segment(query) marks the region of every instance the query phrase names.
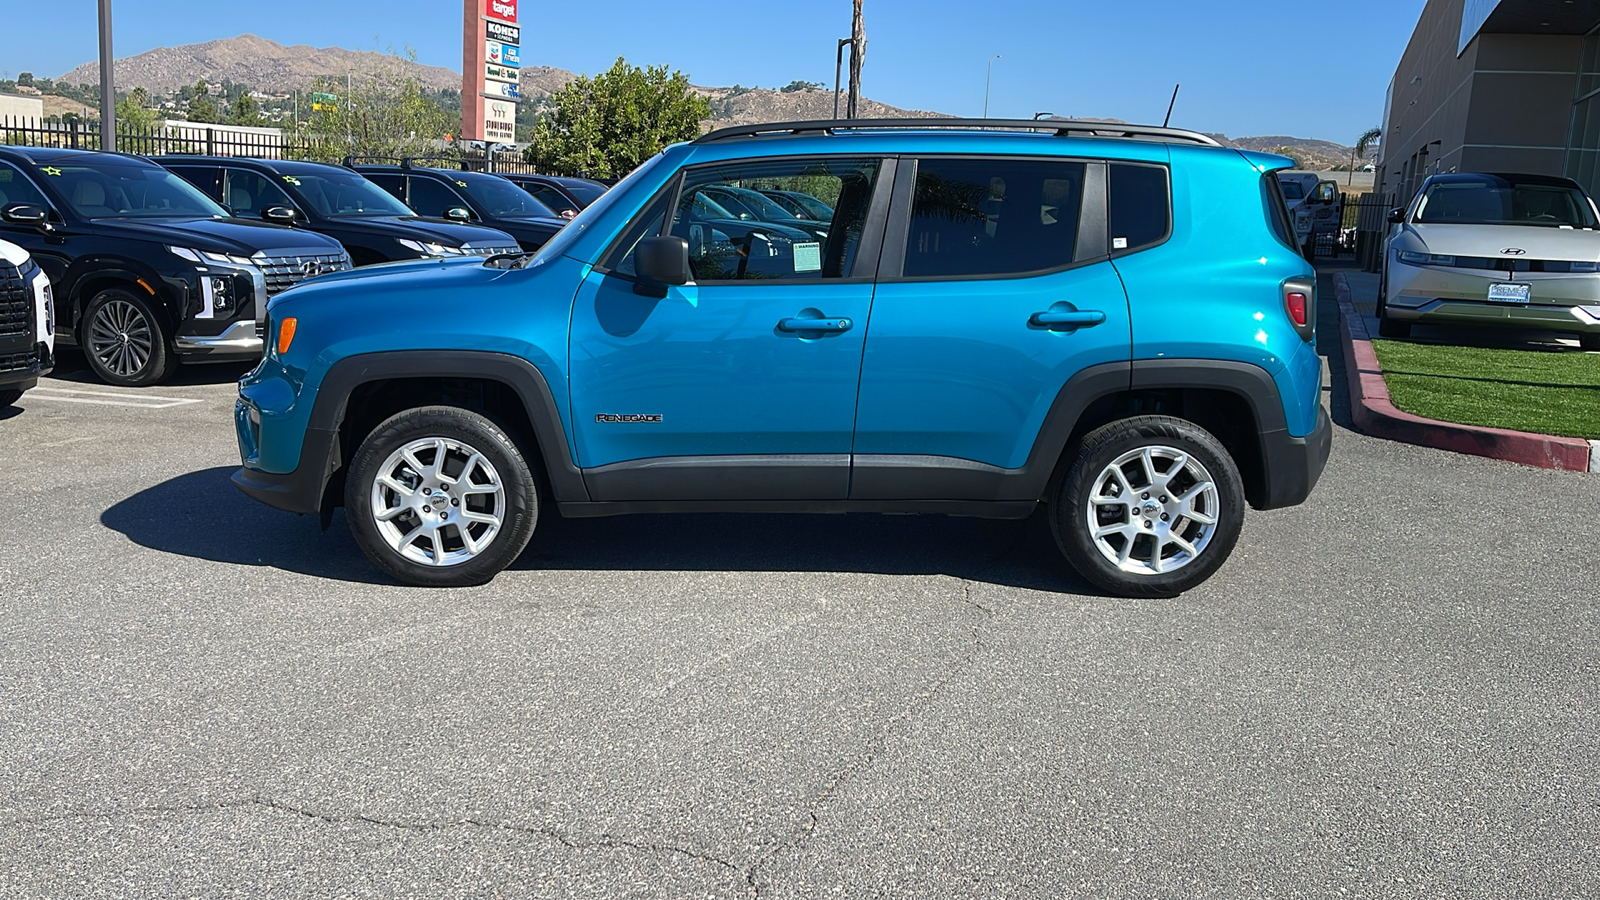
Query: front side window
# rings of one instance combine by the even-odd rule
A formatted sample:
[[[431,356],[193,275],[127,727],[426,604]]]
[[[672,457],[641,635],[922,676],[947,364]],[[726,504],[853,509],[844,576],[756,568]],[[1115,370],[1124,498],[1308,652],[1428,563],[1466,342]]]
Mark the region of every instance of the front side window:
[[[262,219],[265,210],[277,207],[294,208],[293,204],[285,192],[268,177],[253,171],[229,168],[225,171],[224,186],[224,204],[230,208],[236,216]]]
[[[1597,226],[1595,215],[1586,195],[1577,186],[1537,182],[1521,182],[1501,177],[1484,175],[1434,182],[1428,186],[1420,200],[1414,221],[1423,224],[1518,225],[1590,229]]]
[[[466,207],[466,203],[450,188],[431,178],[420,176],[410,176],[407,180],[409,184],[409,205],[421,216],[444,217],[449,210]]]
[[[77,214],[87,219],[112,218],[183,218],[192,217],[225,218],[228,213],[188,181],[173,173],[155,166],[119,162],[97,162],[94,166],[76,165],[61,162],[40,166],[38,175],[51,181]]]
[[[17,204],[27,204],[47,209],[52,208],[43,195],[20,170],[8,163],[0,162],[0,209]]]
[[[975,159],[924,159],[919,161],[903,274],[907,277],[1003,276],[1062,268],[1074,260],[1086,167],[1082,162],[997,158]]]
[[[879,159],[833,158],[734,162],[687,170],[671,224],[671,232],[689,243],[690,266],[696,281],[736,281],[841,278],[850,276],[881,165]],[[835,210],[828,222],[799,222],[760,194],[761,190],[797,190],[825,198]]]
[[[1162,166],[1114,163],[1109,166],[1108,197],[1108,225],[1111,251],[1115,253],[1149,247],[1166,239],[1170,224],[1170,205],[1167,170]]]

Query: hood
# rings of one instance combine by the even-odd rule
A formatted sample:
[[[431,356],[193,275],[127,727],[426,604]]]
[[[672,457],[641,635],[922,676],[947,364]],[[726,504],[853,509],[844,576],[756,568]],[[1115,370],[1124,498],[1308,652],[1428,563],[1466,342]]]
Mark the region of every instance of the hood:
[[[542,243],[559,230],[564,221],[536,218],[495,219],[495,226],[518,240],[529,239]]]
[[[268,255],[285,255],[290,251],[321,254],[338,254],[344,252],[341,244],[331,238],[309,231],[244,219],[196,218],[175,219],[98,219],[92,223],[96,232],[102,236],[122,238],[249,257],[258,251],[266,251]]]
[[[1503,259],[1577,261],[1600,261],[1600,232],[1535,226],[1499,225],[1413,224],[1405,228],[1422,241],[1427,251],[1432,254]],[[1508,248],[1521,249],[1524,253],[1512,255],[1501,253]]]
[[[489,282],[506,275],[509,270],[485,266],[483,257],[457,257],[380,263],[318,276],[291,287],[274,297],[269,306],[272,310],[283,300],[310,300],[317,303],[340,302],[342,298],[369,299],[379,295],[466,289]]]
[[[447,219],[415,216],[361,216],[357,217],[334,217],[326,220],[330,227],[344,228],[370,235],[379,235],[458,247],[468,244],[479,246],[507,245],[516,243],[511,236],[500,230],[479,225],[466,224]]]
[[[502,227],[507,224],[532,226],[544,228],[561,228],[567,223],[568,219],[549,216],[520,216],[516,217],[503,217],[495,220],[496,227]]]

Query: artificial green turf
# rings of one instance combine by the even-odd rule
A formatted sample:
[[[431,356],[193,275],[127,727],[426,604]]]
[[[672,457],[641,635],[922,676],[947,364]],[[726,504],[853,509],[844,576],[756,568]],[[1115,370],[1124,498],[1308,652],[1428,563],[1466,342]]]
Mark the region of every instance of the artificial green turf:
[[[1409,413],[1443,421],[1600,440],[1600,353],[1550,352],[1476,348],[1379,340],[1373,342],[1394,406]]]

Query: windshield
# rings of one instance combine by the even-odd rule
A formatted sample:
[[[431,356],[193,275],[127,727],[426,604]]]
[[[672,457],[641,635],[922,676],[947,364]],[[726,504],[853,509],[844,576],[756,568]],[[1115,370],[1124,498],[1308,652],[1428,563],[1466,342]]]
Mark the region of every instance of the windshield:
[[[1543,183],[1516,182],[1501,178],[1484,178],[1467,181],[1459,180],[1437,182],[1429,186],[1420,203],[1414,222],[1427,224],[1520,225],[1577,228],[1594,228],[1597,224],[1593,209],[1586,195],[1575,186]]]
[[[565,254],[572,244],[581,237],[593,225],[606,217],[611,207],[615,206],[633,184],[649,177],[649,173],[665,159],[665,150],[641,164],[631,173],[592,204],[586,207],[538,251],[536,260],[544,260]]]
[[[331,167],[324,170],[291,173],[280,176],[285,185],[305,203],[321,215],[329,217],[414,216],[414,212],[393,196],[359,174],[351,171]]]
[[[1283,195],[1286,200],[1297,200],[1304,199],[1305,195],[1303,186],[1300,182],[1294,181],[1284,181],[1280,180],[1280,184]]]
[[[586,206],[594,202],[607,192],[607,188],[603,185],[594,183],[578,181],[563,182],[563,187],[582,204]]]
[[[96,161],[93,166],[58,163],[39,166],[38,172],[42,179],[53,183],[73,210],[86,219],[120,217],[143,218],[202,217],[226,218],[228,212],[184,179],[162,168],[118,160],[114,162]]]
[[[457,179],[457,183],[462,186],[469,196],[489,218],[542,217],[552,218],[558,215],[528,192],[510,181],[493,175],[479,176],[463,176]]]

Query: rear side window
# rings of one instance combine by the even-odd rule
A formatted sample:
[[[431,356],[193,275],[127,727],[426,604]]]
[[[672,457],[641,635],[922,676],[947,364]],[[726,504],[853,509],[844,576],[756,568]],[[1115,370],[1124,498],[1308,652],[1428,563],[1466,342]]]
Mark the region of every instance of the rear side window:
[[[1109,166],[1108,199],[1108,225],[1111,252],[1133,251],[1155,245],[1165,240],[1170,230],[1171,217],[1167,170],[1160,166],[1114,163]]]
[[[1074,262],[1086,167],[1082,162],[1001,158],[980,159],[921,159],[918,166],[903,273],[908,278],[1016,275],[1062,268]]]
[[[205,192],[214,199],[221,200],[222,198],[218,182],[219,168],[212,166],[170,166],[169,169]]]

